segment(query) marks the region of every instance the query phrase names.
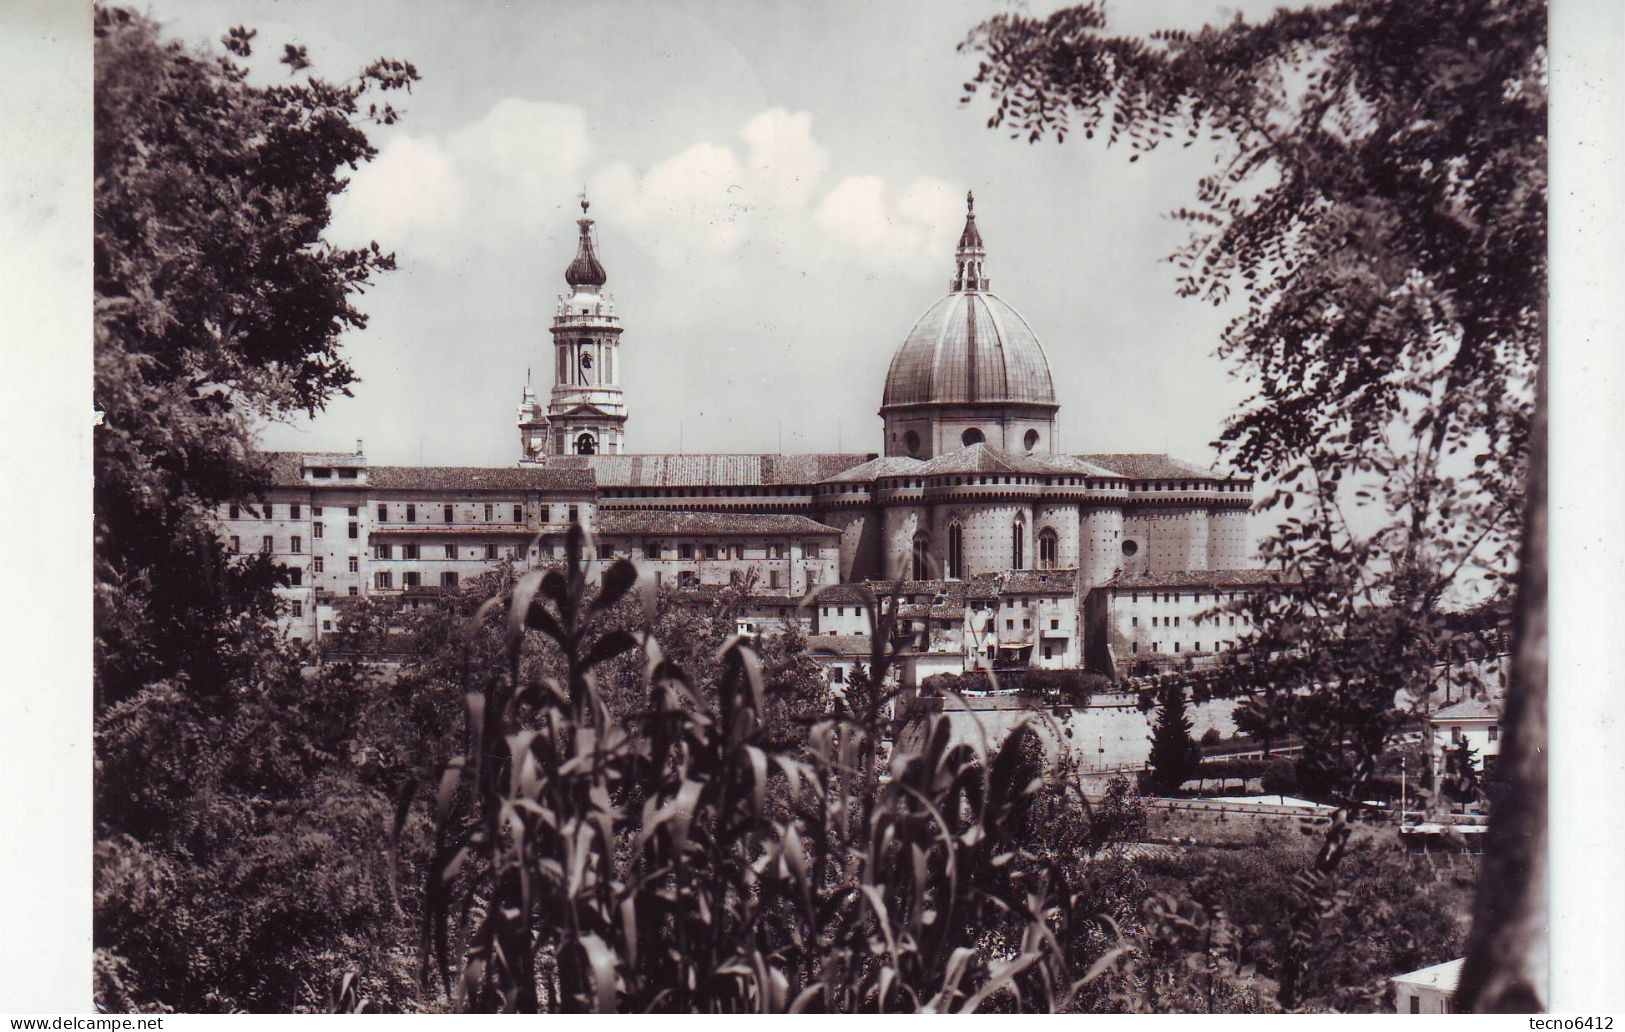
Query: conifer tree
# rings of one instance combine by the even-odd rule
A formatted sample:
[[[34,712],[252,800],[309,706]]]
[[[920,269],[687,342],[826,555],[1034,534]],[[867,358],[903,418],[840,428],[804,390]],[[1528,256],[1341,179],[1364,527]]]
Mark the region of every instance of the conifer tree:
[[[1149,760],[1152,784],[1160,793],[1172,795],[1198,770],[1201,760],[1201,749],[1191,737],[1192,723],[1187,713],[1183,687],[1175,685],[1164,688],[1160,694],[1158,715],[1152,736]]]

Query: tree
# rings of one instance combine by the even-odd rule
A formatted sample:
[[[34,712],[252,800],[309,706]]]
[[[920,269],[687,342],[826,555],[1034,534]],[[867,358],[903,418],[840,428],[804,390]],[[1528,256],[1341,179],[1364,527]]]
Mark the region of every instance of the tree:
[[[216,505],[252,498],[267,474],[251,457],[253,420],[320,408],[355,379],[338,351],[340,334],[367,321],[352,301],[375,273],[393,268],[393,258],[376,247],[342,250],[322,241],[332,197],[345,187],[342,171],[374,156],[362,124],[396,120],[389,104],[359,106],[371,92],[408,88],[418,75],[409,64],[381,60],[341,86],[303,74],[281,86],[253,87],[233,57],[196,52],[160,37],[153,22],[124,8],[98,7],[95,14],[94,251],[95,351],[94,400],[103,420],[95,435],[96,689],[102,706],[130,697],[145,684],[186,671],[190,676],[219,677],[207,662],[222,623],[248,611],[267,616],[276,572],[266,563],[228,562],[207,522]],[[253,32],[238,28],[223,43],[238,58],[250,57]],[[290,76],[308,64],[290,47]]]
[[[1539,0],[1456,0],[1420,5],[1391,0],[1347,1],[1144,39],[1108,37],[1103,4],[1091,3],[1039,18],[1007,13],[980,24],[964,45],[984,58],[966,96],[988,87],[998,103],[988,122],[1032,141],[1077,131],[1132,145],[1132,162],[1172,139],[1213,148],[1215,169],[1196,184],[1194,205],[1174,213],[1191,227],[1190,241],[1174,255],[1182,295],[1239,306],[1218,350],[1257,390],[1220,440],[1234,462],[1276,485],[1264,504],[1283,516],[1262,554],[1285,574],[1281,590],[1252,596],[1251,689],[1285,698],[1290,726],[1307,744],[1345,744],[1325,770],[1332,794],[1352,809],[1393,730],[1396,686],[1424,716],[1441,671],[1433,662],[1453,641],[1450,615],[1520,574],[1518,625],[1538,632],[1521,642],[1509,710],[1544,728],[1543,618],[1543,570],[1530,568],[1544,518],[1542,412],[1538,392],[1545,331],[1546,254],[1545,5]],[[1465,999],[1481,1007],[1526,1007],[1541,996],[1538,963],[1527,963],[1481,996],[1471,959]],[[1314,936],[1316,903],[1348,843],[1345,813],[1316,856],[1298,918],[1305,946]],[[1535,740],[1526,740],[1517,820],[1543,822],[1544,773]],[[1537,908],[1539,861],[1505,866],[1512,883],[1485,891]],[[1542,955],[1538,914],[1519,912],[1509,923],[1527,935],[1523,958]],[[1545,825],[1512,828],[1523,857]],[[1299,988],[1290,968],[1281,981],[1282,1002],[1293,1007]]]
[[[410,984],[399,969],[386,867],[367,844],[391,801],[350,762],[359,717],[375,701],[377,686],[347,670],[306,677],[303,652],[276,634],[274,586],[287,576],[268,559],[228,557],[211,520],[223,503],[254,504],[267,473],[252,453],[254,420],[319,408],[354,379],[337,348],[341,333],[366,323],[352,301],[372,275],[394,264],[379,248],[340,250],[322,241],[331,197],[344,187],[342,172],[373,156],[363,125],[396,119],[388,103],[360,108],[369,94],[408,87],[418,76],[409,64],[382,60],[339,86],[311,76],[299,47],[286,50],[287,84],[253,87],[237,60],[164,40],[151,20],[119,7],[95,9],[94,128],[94,399],[103,419],[95,433],[95,940],[97,1001],[107,1008],[215,1010],[319,1007],[329,975],[349,964],[371,969],[374,999],[398,1005]],[[251,58],[254,32],[239,27],[222,42],[236,59]]]
[[[1152,783],[1161,794],[1175,795],[1183,783],[1195,775],[1200,768],[1201,748],[1191,737],[1192,723],[1187,714],[1183,687],[1175,684],[1161,688],[1158,714],[1153,730],[1150,753],[1148,759]]]

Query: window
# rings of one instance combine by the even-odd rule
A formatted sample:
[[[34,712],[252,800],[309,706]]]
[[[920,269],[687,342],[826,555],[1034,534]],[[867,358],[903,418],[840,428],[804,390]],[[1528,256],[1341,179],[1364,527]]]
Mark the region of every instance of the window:
[[[1023,629],[1030,630],[1032,625],[1031,624],[1031,618],[1023,618]]]
[[[379,544],[375,546],[375,558],[382,560],[387,560],[391,559],[392,546],[388,544]]]
[[[785,546],[781,543],[776,542],[768,545],[768,552],[769,558],[776,560],[780,560],[784,558]]]
[[[290,538],[290,546],[289,551],[292,553],[302,553],[302,536],[295,535]]]
[[[416,522],[416,508],[415,504],[406,504],[406,522]]]
[[[1131,539],[1125,539],[1122,543],[1121,548],[1122,554],[1126,557],[1131,557],[1138,553],[1138,543]]]
[[[697,588],[699,583],[698,576],[695,572],[686,570],[679,573],[679,580],[678,584],[679,588],[688,589]]]
[[[844,683],[845,679],[845,671],[843,667],[837,666],[831,666],[830,679],[832,683]]]
[[[1455,726],[1451,727],[1451,734],[1452,742],[1459,745],[1464,739],[1463,729],[1459,726]]]
[[[568,522],[573,523],[578,522],[578,513],[579,507],[576,505],[570,505],[568,508]]]
[[[348,596],[354,597],[359,595],[359,588],[355,585],[349,585],[347,591]],[[329,626],[325,629],[330,629],[330,624]]]
[[[906,450],[910,456],[917,456],[920,444],[920,438],[917,432],[910,430],[905,433],[903,438]]]
[[[1014,629],[1014,619],[1007,619],[1006,623],[1007,625],[1007,629],[1012,630]]]
[[[315,574],[324,572],[324,557],[318,555],[313,557],[312,562],[312,570]]]
[[[804,557],[809,558],[819,558],[821,554],[821,548],[819,543],[815,541],[808,541],[803,543],[802,549]]]
[[[544,524],[550,522],[551,518],[551,507],[545,504],[538,507],[539,521]]]
[[[298,600],[293,600],[291,607],[291,615],[295,618],[302,618],[304,614],[304,606],[302,601]]]
[[[348,558],[348,571],[354,573],[359,572],[359,555],[352,554]]]
[[[1058,536],[1052,528],[1045,528],[1038,536],[1039,565],[1041,569],[1054,569],[1057,563],[1058,543]]]
[[[240,518],[240,506],[234,503],[229,506],[228,514],[228,518],[232,520],[236,520]]]
[[[507,558],[517,561],[521,556],[521,546],[514,544],[507,547]]]
[[[1050,629],[1055,630],[1059,630],[1059,623],[1058,619],[1051,619],[1050,624]]]
[[[340,478],[351,479],[355,479],[358,474],[358,470],[353,467],[343,467],[338,469],[338,474]]]
[[[492,503],[485,503],[483,507],[484,521],[487,522],[492,522],[494,518],[494,507]]]
[[[1409,996],[1409,1014],[1420,1014],[1420,996],[1413,994]]]
[[[239,536],[230,536],[230,550],[234,553],[240,553],[241,549]]]
[[[1013,569],[1025,569],[1023,549],[1024,541],[1024,526],[1018,521],[1012,526],[1012,545]]]
[[[302,519],[302,505],[296,502],[289,505],[289,513],[290,519]]]
[[[948,531],[948,578],[953,579],[962,579],[964,575],[963,558],[963,532],[962,527],[958,522],[950,524]]]
[[[513,522],[517,524],[524,524],[524,512],[522,504],[513,504]]]
[[[961,436],[962,444],[966,447],[981,443],[985,440],[983,432],[976,428],[969,428],[964,431]]]
[[[694,558],[693,544],[689,543],[683,543],[679,545],[679,556],[681,559],[690,560]]]
[[[273,535],[264,535],[262,538],[261,552],[271,552],[273,549]]]
[[[302,570],[297,568],[293,568],[289,570],[290,586],[298,587],[302,585]]]
[[[356,539],[359,537],[358,526],[358,522],[352,521],[347,524],[347,536],[351,539]]]
[[[319,505],[312,505],[312,516],[318,518],[323,515],[323,507]]]
[[[614,558],[613,546],[606,544],[598,544],[598,558],[601,560],[608,560]]]
[[[410,560],[415,560],[419,558],[419,544],[415,543],[408,543],[404,545],[404,558]]]
[[[457,557],[457,546],[453,543],[448,543],[444,545],[444,558],[450,560],[455,560]]]
[[[704,557],[709,560],[713,560],[717,558],[717,546],[714,544],[706,544],[704,547]]]
[[[776,589],[781,587],[781,573],[777,570],[772,570],[769,575],[769,587]]]
[[[358,506],[349,506],[347,510],[347,515],[351,517],[355,517],[359,515]]]
[[[488,561],[494,561],[498,559],[498,546],[492,542],[485,545],[485,559]]]
[[[923,530],[914,535],[913,540],[911,574],[913,580],[922,580],[927,579],[928,571],[929,535]]]
[[[419,573],[415,571],[407,571],[403,573],[403,588],[412,588],[419,587],[421,583],[421,577]]]
[[[644,550],[646,558],[656,560],[661,559],[661,544],[657,541],[650,540],[645,542]]]
[[[392,586],[392,574],[388,571],[380,571],[375,574],[375,588],[389,590]]]
[[[1023,440],[1026,449],[1029,453],[1034,450],[1038,444],[1040,439],[1040,433],[1035,429],[1029,429],[1024,436]]]
[[[1131,617],[1131,626],[1136,627],[1138,626],[1138,618],[1138,616]]]
[[[380,503],[377,508],[378,520],[380,523],[388,521],[388,506],[384,503]]]
[[[1052,658],[1052,647],[1047,644],[1043,648],[1043,658],[1047,660]]]
[[[1138,644],[1138,642],[1131,643],[1131,653],[1137,654],[1138,648]]]
[[[313,526],[313,537],[319,539],[324,537],[324,525],[320,523],[315,523]]]
[[[1176,641],[1174,644],[1174,652],[1181,652],[1181,643]]]
[[[454,522],[455,513],[453,505],[447,504],[443,506],[443,522],[449,524]]]
[[[440,585],[444,588],[456,588],[458,585],[458,574],[455,572],[442,572],[440,576]]]
[[[1499,730],[1498,725],[1490,725],[1488,729],[1488,742],[1498,742],[1499,738]]]

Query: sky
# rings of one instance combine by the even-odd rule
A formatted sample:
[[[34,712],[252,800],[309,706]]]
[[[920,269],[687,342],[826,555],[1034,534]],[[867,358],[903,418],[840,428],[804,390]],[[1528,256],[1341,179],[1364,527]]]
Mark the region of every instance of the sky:
[[[544,397],[553,366],[548,326],[575,244],[578,195],[586,188],[623,329],[621,358],[629,451],[880,451],[879,401],[890,357],[919,315],[946,292],[967,189],[974,191],[992,289],[1024,315],[1045,346],[1061,404],[1059,445],[1064,452],[1165,451],[1205,465],[1216,458],[1210,444],[1246,393],[1214,351],[1229,312],[1177,296],[1169,256],[1186,235],[1166,214],[1187,201],[1215,155],[1200,148],[1161,150],[1130,165],[1128,151],[1078,137],[1030,145],[986,127],[989,101],[959,102],[976,60],[955,47],[980,20],[1007,8],[996,0],[787,3],[588,2],[484,3],[270,0],[156,0],[146,9],[174,36],[205,44],[238,23],[258,30],[255,77],[266,82],[287,74],[274,60],[285,42],[307,46],[316,74],[342,80],[377,56],[411,60],[422,74],[396,125],[369,131],[380,153],[337,200],[328,239],[343,246],[376,240],[400,261],[359,299],[370,323],[343,342],[360,382],[316,417],[267,426],[262,441],[274,449],[350,449],[359,438],[374,463],[508,465],[519,458],[515,413],[528,368]],[[1111,28],[1134,34],[1234,17],[1236,3],[1142,1],[1109,9]],[[1247,2],[1241,13],[1260,17],[1274,4]]]

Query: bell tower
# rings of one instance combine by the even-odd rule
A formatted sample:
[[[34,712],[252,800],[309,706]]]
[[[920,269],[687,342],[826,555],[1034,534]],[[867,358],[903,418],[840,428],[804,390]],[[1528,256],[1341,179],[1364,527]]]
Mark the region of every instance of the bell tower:
[[[564,274],[571,291],[561,294],[551,328],[555,353],[554,380],[545,420],[548,454],[620,454],[624,449],[624,427],[628,417],[620,380],[619,341],[621,330],[612,299],[602,291],[608,275],[597,256],[592,231],[594,221],[586,216],[590,202],[582,195],[577,253]]]

